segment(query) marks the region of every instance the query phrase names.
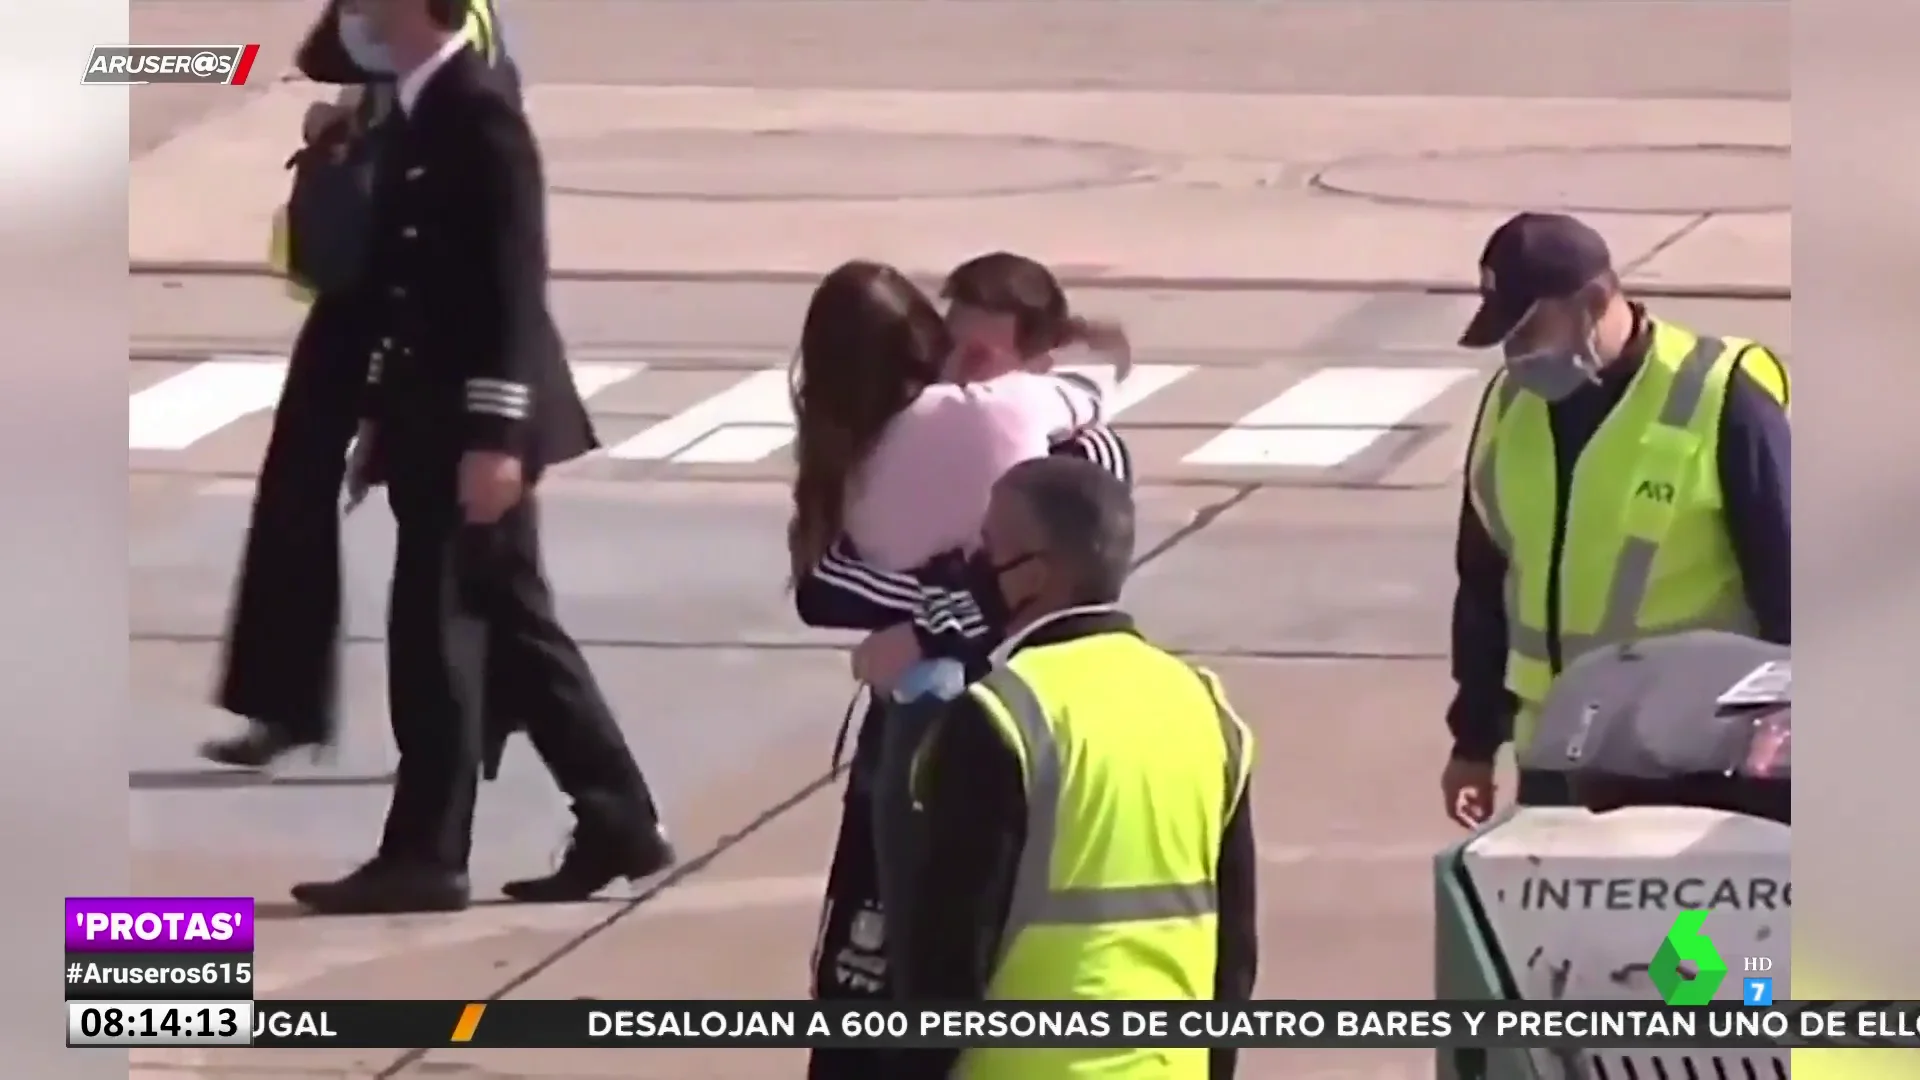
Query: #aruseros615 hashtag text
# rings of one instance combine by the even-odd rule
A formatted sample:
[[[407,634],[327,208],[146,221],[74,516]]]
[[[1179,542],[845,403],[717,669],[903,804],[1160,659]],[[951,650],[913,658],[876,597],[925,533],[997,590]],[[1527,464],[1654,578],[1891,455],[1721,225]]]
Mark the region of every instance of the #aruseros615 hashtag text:
[[[253,995],[253,964],[250,957],[235,958],[216,954],[190,954],[161,955],[134,953],[95,953],[69,952],[66,959],[66,997],[70,1000],[130,997],[158,999],[209,996],[225,999],[251,999]]]

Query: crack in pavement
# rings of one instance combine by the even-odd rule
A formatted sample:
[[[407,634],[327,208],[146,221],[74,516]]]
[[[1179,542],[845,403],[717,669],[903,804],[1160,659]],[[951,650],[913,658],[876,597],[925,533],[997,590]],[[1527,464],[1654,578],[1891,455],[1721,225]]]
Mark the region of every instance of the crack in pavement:
[[[129,770],[128,786],[131,791],[208,791],[261,787],[300,787],[345,788],[386,786],[393,781],[390,773],[308,776],[276,776],[268,773],[217,768]],[[1170,648],[1178,656],[1200,662],[1283,663],[1431,663],[1448,659],[1444,650],[1367,648],[1257,647]],[[851,643],[804,641],[773,642],[712,639],[674,640],[627,637],[577,637],[576,642],[584,648],[613,651],[703,651],[726,650],[754,653],[839,655],[851,648]],[[1268,484],[1248,483],[1235,488],[1229,495],[1194,512],[1191,519],[1135,558],[1135,572],[1199,534]],[[128,636],[133,642],[184,645],[212,645],[222,643],[224,634],[211,632],[135,632]],[[344,634],[344,645],[381,646],[385,638],[370,634]],[[684,872],[639,899],[641,903],[669,885],[680,883],[687,876]],[[763,814],[760,825],[773,820]],[[701,858],[709,862],[717,850]]]
[[[1313,661],[1427,661],[1448,658],[1444,651],[1413,649],[1252,647],[1205,647],[1189,649],[1168,646],[1168,651],[1189,658],[1284,662]],[[852,643],[779,642],[723,640],[663,640],[636,638],[602,638],[578,636],[574,639],[581,647],[602,650],[660,651],[665,652],[723,650],[772,653],[844,653],[853,647]],[[130,632],[130,642],[178,645],[211,645],[223,642],[223,635],[210,632]],[[385,645],[385,638],[375,635],[346,635],[342,643],[361,646]]]
[[[185,1079],[232,1077],[248,1080],[259,1077],[286,1078],[290,1080],[373,1080],[376,1074],[363,1070],[292,1066],[136,1064],[130,1069],[130,1080],[163,1076]],[[459,1076],[462,1080],[607,1080],[608,1074],[506,1072],[466,1063],[426,1063],[422,1063],[413,1075]],[[1412,1066],[1389,1066],[1363,1070],[1340,1067],[1291,1072],[1292,1080],[1431,1080],[1431,1069]],[[682,1066],[667,1072],[625,1072],[625,1080],[692,1080]],[[711,1080],[713,1074],[702,1073],[699,1080]]]
[[[1650,249],[1618,268],[1618,275],[1623,279],[1639,270],[1692,234],[1716,216],[1714,212],[1707,211],[1690,218],[1671,233],[1653,245]],[[1629,290],[1635,295],[1649,295],[1647,290],[1635,285],[1628,285]]]
[[[698,874],[724,855],[776,820],[837,780],[845,768],[838,765],[761,812],[741,827],[719,838],[706,851],[676,866],[637,895],[620,903],[610,914],[580,931],[541,958],[520,971],[479,1001],[494,1004],[523,987],[654,899]],[[389,1080],[420,1061],[435,1047],[417,1047],[405,1051],[386,1066],[372,1074],[372,1080]]]
[[[581,647],[604,650],[702,651],[723,649],[750,652],[839,654],[850,650],[852,642],[650,638],[634,636],[578,636],[574,639]],[[1427,661],[1447,658],[1445,652],[1413,649],[1254,647],[1172,649],[1176,654],[1193,658],[1262,661]],[[1201,533],[1258,492],[1271,486],[1265,482],[1250,482],[1235,486],[1227,496],[1194,510],[1189,519],[1135,558],[1132,569],[1135,573]],[[183,645],[212,645],[224,642],[224,633],[208,631],[136,631],[128,634],[131,642]],[[386,639],[380,634],[350,633],[342,636],[342,644],[362,646],[384,645]]]
[[[1301,276],[1189,277],[1069,271],[1058,274],[1060,285],[1068,291],[1100,289],[1144,291],[1347,293],[1411,293],[1445,296],[1477,296],[1478,282],[1461,279],[1339,279]],[[717,271],[575,270],[556,268],[550,276],[553,282],[603,282],[649,284],[710,283],[814,286],[819,275],[811,271],[766,271],[746,269]],[[1634,295],[1652,299],[1703,299],[1791,301],[1791,286],[1723,283],[1628,282]],[[270,278],[278,276],[264,263],[213,260],[193,261],[130,260],[129,277]],[[946,272],[923,272],[905,268],[916,282],[927,288],[938,288]]]
[[[191,1078],[234,1076],[249,1079],[257,1077],[284,1077],[292,1080],[359,1080],[376,1076],[364,1069],[296,1066],[222,1065],[133,1064],[129,1076],[134,1080],[151,1075],[177,1076],[187,1080]],[[509,1072],[465,1063],[423,1063],[416,1072],[420,1074],[458,1075],[465,1080],[606,1080],[606,1074],[550,1073]],[[646,1075],[629,1073],[628,1080],[654,1080]],[[682,1075],[675,1073],[672,1080],[685,1080]],[[660,1080],[667,1080],[666,1074],[656,1074]]]
[[[675,867],[636,895],[612,905],[612,910],[506,980],[481,1000],[490,1003],[503,1000],[670,890],[694,880],[719,859],[839,779],[847,766],[837,764],[715,841],[700,854]],[[405,1050],[379,1070],[260,1069],[256,1066],[150,1066],[141,1069],[157,1074],[217,1076],[265,1072],[290,1078],[327,1077],[391,1080],[414,1067],[483,1080],[569,1080],[561,1075],[500,1072],[465,1063],[421,1063],[436,1047],[418,1047]],[[1137,571],[1201,533],[1268,484],[1246,483],[1193,513],[1191,519],[1135,558],[1132,568]],[[1188,656],[1251,659],[1439,659],[1442,654],[1388,653],[1336,650],[1221,650],[1183,653]],[[810,643],[664,643],[618,642],[611,647],[698,648],[730,647],[776,651],[838,652],[845,646]],[[187,780],[183,786],[218,786],[204,778],[148,776],[144,786],[165,786]],[[220,635],[146,635],[132,635],[136,640],[219,641]],[[381,783],[383,778],[363,775],[348,782]]]
[[[665,471],[678,466],[670,462],[649,466],[654,471],[625,479],[561,474],[546,481],[548,493],[586,498],[594,491],[610,488],[636,488],[660,482],[745,487],[788,484],[790,473],[770,471],[741,474],[697,475]],[[1398,482],[1379,480],[1346,480],[1318,475],[1311,479],[1264,478],[1250,486],[1280,491],[1321,490],[1347,492],[1423,492],[1455,488],[1457,480]],[[160,467],[129,464],[128,476],[151,480],[175,480],[209,485],[258,482],[258,470],[236,469]],[[1139,488],[1156,490],[1227,489],[1237,490],[1246,484],[1207,476],[1172,476],[1163,474],[1142,476],[1138,481]],[[1214,424],[1164,425],[1177,431],[1192,428],[1223,429],[1231,425]],[[1156,425],[1134,425],[1122,420],[1114,425],[1124,434],[1129,430],[1152,430]],[[1427,428],[1393,429],[1388,432],[1423,437]]]

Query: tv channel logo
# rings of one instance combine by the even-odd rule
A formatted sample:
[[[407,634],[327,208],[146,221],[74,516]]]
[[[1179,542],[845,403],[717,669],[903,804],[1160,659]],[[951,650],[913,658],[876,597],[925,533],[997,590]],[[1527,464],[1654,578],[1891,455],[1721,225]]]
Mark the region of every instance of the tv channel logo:
[[[1758,1007],[1773,1005],[1773,986],[1771,977],[1748,977],[1743,979],[1743,1005]]]
[[[1701,1006],[1710,1003],[1728,972],[1728,966],[1711,940],[1702,931],[1708,912],[1701,910],[1688,910],[1678,913],[1649,965],[1649,976],[1664,1002],[1671,1006]],[[1693,968],[1690,974],[1681,968],[1683,962]]]

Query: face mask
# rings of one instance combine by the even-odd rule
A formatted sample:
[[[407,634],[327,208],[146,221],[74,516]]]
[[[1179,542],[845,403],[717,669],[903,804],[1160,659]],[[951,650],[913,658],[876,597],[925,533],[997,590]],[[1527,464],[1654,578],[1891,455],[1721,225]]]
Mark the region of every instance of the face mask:
[[[1007,597],[1002,585],[1004,575],[1036,558],[1032,553],[1017,556],[1004,563],[994,564],[991,554],[983,549],[973,554],[968,561],[966,576],[969,588],[980,608],[983,619],[995,630],[1003,630],[1018,616],[1030,608],[1037,598],[1029,596],[1015,600]]]
[[[388,75],[396,73],[396,67],[386,46],[377,39],[364,14],[342,11],[338,18],[338,36],[343,48],[356,66],[371,74]]]
[[[1587,342],[1576,348],[1540,350],[1505,358],[1507,374],[1517,387],[1551,403],[1565,400],[1584,388],[1599,382],[1595,348],[1590,335]]]

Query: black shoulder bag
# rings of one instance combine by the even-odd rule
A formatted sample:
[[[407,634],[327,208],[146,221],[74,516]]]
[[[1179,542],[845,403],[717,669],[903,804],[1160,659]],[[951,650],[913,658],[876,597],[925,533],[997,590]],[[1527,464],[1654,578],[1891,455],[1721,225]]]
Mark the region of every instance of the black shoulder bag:
[[[392,104],[383,88],[368,87],[368,100],[357,109],[356,123],[306,144],[285,163],[294,175],[287,204],[288,268],[295,280],[322,294],[353,288],[364,272],[371,227],[372,189],[382,131]]]

